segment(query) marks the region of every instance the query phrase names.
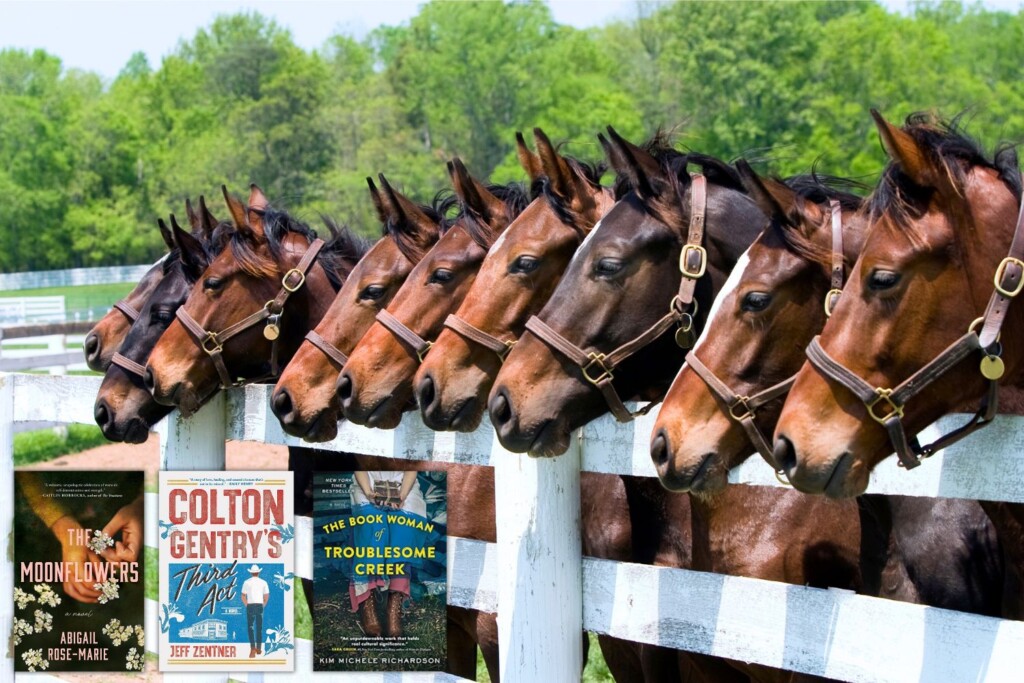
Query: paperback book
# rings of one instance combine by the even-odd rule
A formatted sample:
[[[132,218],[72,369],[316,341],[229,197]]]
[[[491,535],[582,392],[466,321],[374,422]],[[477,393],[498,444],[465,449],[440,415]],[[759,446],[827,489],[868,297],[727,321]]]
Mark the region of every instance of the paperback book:
[[[314,475],[314,670],[319,671],[443,671],[446,665],[447,627],[446,598],[446,473],[441,471],[379,472],[351,472],[321,473]]]
[[[262,471],[160,472],[159,540],[160,574],[159,624],[160,628],[160,671],[292,671],[294,667],[294,534],[292,473]]]
[[[142,671],[145,662],[144,599],[144,493],[143,472],[102,471],[98,472],[32,470],[15,472],[14,560],[14,620],[12,637],[16,672],[111,672]]]

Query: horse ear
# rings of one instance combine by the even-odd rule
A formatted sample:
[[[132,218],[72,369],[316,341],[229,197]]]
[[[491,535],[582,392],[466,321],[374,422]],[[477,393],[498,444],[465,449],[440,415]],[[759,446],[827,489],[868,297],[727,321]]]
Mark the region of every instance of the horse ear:
[[[383,174],[377,174],[383,189],[383,193],[390,205],[402,239],[406,239],[410,245],[410,253],[425,253],[437,240],[440,234],[440,229],[437,223],[426,214],[412,201],[392,187]]]
[[[208,209],[206,205],[204,196],[200,194],[199,203],[199,211],[201,228],[199,232],[201,238],[205,241],[211,240],[214,232],[219,222]]]
[[[920,146],[914,138],[898,127],[888,122],[876,109],[871,109],[871,113],[887,153],[899,167],[914,183],[923,187],[935,187],[937,183],[945,174],[934,167],[930,160],[930,156]]]
[[[523,133],[516,131],[517,149],[517,153],[520,164],[526,172],[530,180],[531,184],[543,175],[542,165],[539,156],[530,151],[526,145]]]
[[[455,157],[448,164],[448,171],[456,194],[462,203],[464,208],[479,218],[488,225],[492,225],[493,221],[504,214],[504,203],[494,195],[481,183],[471,176],[460,158]]]
[[[575,181],[572,170],[569,165],[544,133],[540,128],[533,128],[533,140],[537,147],[537,153],[540,158],[541,165],[556,194],[562,197],[572,197],[575,193]]]
[[[374,183],[372,177],[367,177],[366,180],[370,191],[373,204],[379,220],[383,224],[387,223],[389,216],[388,207],[385,205],[385,201],[380,192]]]
[[[616,171],[625,175],[630,179],[632,186],[642,198],[649,199],[658,197],[663,190],[663,171],[659,163],[651,154],[621,137],[612,127],[608,126],[607,131],[618,154],[612,155],[609,159]]]
[[[162,218],[158,218],[158,226],[163,240],[168,249],[173,250],[176,246],[171,232]]]
[[[186,198],[185,202],[186,208],[186,214],[193,233],[200,231],[200,217],[194,210],[189,198]]]
[[[244,234],[253,232],[247,221],[246,208],[238,198],[230,194],[226,187],[222,185],[222,191],[230,213],[236,231]]]
[[[790,223],[792,213],[797,203],[796,193],[790,188],[783,184],[773,180],[759,177],[745,159],[741,159],[736,162],[736,167],[742,182],[750,197],[764,214],[785,223]]]
[[[173,214],[170,215],[171,223],[173,230],[173,237],[180,251],[182,263],[191,275],[197,277],[207,265],[206,253],[200,241],[190,233],[181,228]]]
[[[598,138],[607,158],[613,169],[618,170],[626,166],[626,163],[619,152],[617,147],[610,142],[603,134],[599,133]]]
[[[261,189],[255,184],[251,184],[247,212],[248,224],[259,234],[265,234],[265,227],[263,219],[263,214],[269,206],[269,201]]]

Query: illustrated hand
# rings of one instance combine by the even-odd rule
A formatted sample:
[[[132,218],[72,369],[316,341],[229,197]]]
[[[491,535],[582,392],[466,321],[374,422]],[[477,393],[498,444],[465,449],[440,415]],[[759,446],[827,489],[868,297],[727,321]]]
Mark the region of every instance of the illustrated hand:
[[[101,531],[107,535],[112,537],[121,531],[121,540],[116,542],[115,546],[106,548],[101,556],[109,562],[133,562],[137,561],[144,545],[144,517],[143,498],[141,494],[136,500],[120,509]]]
[[[84,603],[97,603],[102,593],[92,587],[97,581],[93,579],[86,579],[87,565],[93,565],[94,569],[99,569],[102,564],[101,558],[83,545],[73,545],[68,540],[67,530],[81,528],[76,519],[66,515],[56,522],[53,529],[62,546],[62,561],[69,564],[67,578],[63,584],[64,592],[71,598]],[[95,577],[97,573],[92,570],[91,574]]]

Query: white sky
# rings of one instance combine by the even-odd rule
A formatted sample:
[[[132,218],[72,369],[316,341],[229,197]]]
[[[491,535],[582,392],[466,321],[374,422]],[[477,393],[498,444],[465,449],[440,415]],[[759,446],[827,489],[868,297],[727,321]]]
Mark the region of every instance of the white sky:
[[[165,0],[0,0],[0,47],[41,48],[60,57],[66,67],[95,71],[107,78],[114,78],[135,51],[145,51],[151,65],[157,69],[163,56],[171,52],[180,40],[191,38],[199,27],[206,26],[219,14],[251,9],[271,17],[290,29],[297,43],[307,49],[319,47],[332,34],[340,32],[361,37],[377,25],[402,23],[416,14],[421,3],[417,0],[247,0],[184,0],[176,2]],[[636,0],[551,0],[550,4],[556,21],[581,28],[600,25],[614,18],[628,18],[636,14]],[[984,0],[985,7],[1017,11],[1024,0]],[[904,12],[910,0],[882,0],[886,6]]]

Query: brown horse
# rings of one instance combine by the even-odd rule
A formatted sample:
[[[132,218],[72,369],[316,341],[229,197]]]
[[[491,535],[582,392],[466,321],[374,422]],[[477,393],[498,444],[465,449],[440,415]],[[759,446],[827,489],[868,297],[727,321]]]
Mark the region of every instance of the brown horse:
[[[383,192],[379,192],[371,179],[367,179],[376,211],[384,227],[384,235],[357,264],[321,321],[307,338],[281,375],[271,399],[271,406],[286,432],[312,442],[328,441],[336,436],[340,410],[335,389],[337,378],[347,356],[373,323],[377,312],[388,305],[413,268],[436,242],[448,224],[443,220],[454,198],[450,195],[439,195],[432,206],[418,205],[392,188],[385,177],[380,175]]]
[[[882,140],[892,159],[869,203],[870,231],[834,313],[821,334],[819,348],[836,363],[874,387],[896,387],[938,357],[945,349],[972,329],[993,295],[992,279],[1009,249],[1017,215],[1021,184],[1014,152],[1006,149],[989,162],[975,144],[952,127],[925,117],[912,117],[901,130],[874,113]],[[904,404],[899,394],[878,393],[871,407],[851,389],[820,370],[821,362],[804,364],[782,410],[776,431],[774,457],[798,489],[837,497],[856,495],[865,489],[871,469],[894,450],[889,438],[894,426],[913,434],[967,400],[984,395],[989,386],[977,363],[993,349],[981,349],[976,336],[971,354],[920,386],[921,392]],[[1002,352],[1006,383],[1020,386],[1024,373],[1024,353],[1011,343]],[[1024,331],[1024,309],[1011,307],[1001,331],[1010,339]],[[1011,263],[999,272],[1020,278],[1020,267]]]
[[[494,383],[489,400],[490,417],[501,442],[509,450],[547,456],[558,455],[567,449],[571,432],[612,408],[622,420],[621,396],[660,400],[685,353],[674,339],[673,332],[685,334],[701,326],[706,310],[739,256],[764,225],[766,219],[744,191],[736,173],[722,163],[702,155],[684,155],[663,144],[657,146],[656,156],[623,140],[609,129],[613,141],[609,147],[612,164],[634,189],[625,193],[580,246],[553,294],[507,358]],[[677,295],[682,289],[679,265],[685,244],[695,309],[680,310]],[[695,163],[704,174],[692,181],[686,165]],[[697,224],[705,237],[692,244],[689,234]],[[620,357],[613,364],[605,354]],[[699,198],[695,212],[691,195]],[[693,263],[688,257],[703,255]]]
[[[527,148],[521,134],[517,134],[519,160],[529,175],[535,198],[507,229],[489,251],[459,310],[447,319],[444,327],[414,378],[418,403],[426,426],[436,430],[472,431],[478,427],[485,411],[487,395],[507,353],[524,330],[527,319],[546,302],[582,239],[614,202],[612,191],[599,185],[602,168],[559,155],[543,131],[534,128],[537,155]]]
[[[804,177],[781,182],[759,179],[743,161],[738,168],[750,193],[772,222],[740,260],[713,306],[707,326],[667,395],[652,432],[651,454],[663,483],[672,490],[694,492],[694,513],[708,527],[743,545],[743,531],[758,531],[746,516],[769,507],[776,511],[760,523],[767,536],[785,540],[755,556],[752,576],[800,583],[799,573],[772,570],[769,564],[792,550],[820,541],[822,524],[808,525],[801,520],[837,517],[837,506],[789,490],[727,485],[727,473],[758,449],[771,457],[765,434],[772,434],[782,398],[786,382],[803,364],[803,347],[824,323],[836,289],[841,287],[847,261],[853,263],[862,246],[868,217],[858,211],[861,199]],[[979,505],[973,501],[875,496],[860,501],[861,565],[865,592],[889,598],[993,615],[999,612],[1002,576],[994,532]],[[727,562],[714,562],[715,571],[730,571],[727,542],[710,543]],[[858,528],[857,508],[847,507],[841,510],[848,529]],[[788,524],[799,531],[798,537],[776,531]]]
[[[353,350],[338,379],[336,389],[345,418],[352,422],[381,428],[395,428],[413,400],[413,376],[432,342],[442,330],[445,317],[457,308],[467,293],[486,254],[496,239],[527,205],[526,191],[519,184],[486,187],[469,176],[461,162],[456,159],[448,167],[458,197],[474,199],[462,202],[462,210],[453,224],[413,269],[389,305],[377,314],[377,319]]]
[[[258,378],[275,377],[300,344],[308,331],[320,320],[347,275],[365,251],[366,246],[346,229],[335,233],[328,245],[318,239],[313,231],[281,211],[272,208],[261,191],[252,185],[248,208],[224,191],[234,226],[226,247],[210,264],[193,287],[188,298],[154,348],[145,369],[145,384],[160,404],[175,405],[188,416],[222,388]]]

